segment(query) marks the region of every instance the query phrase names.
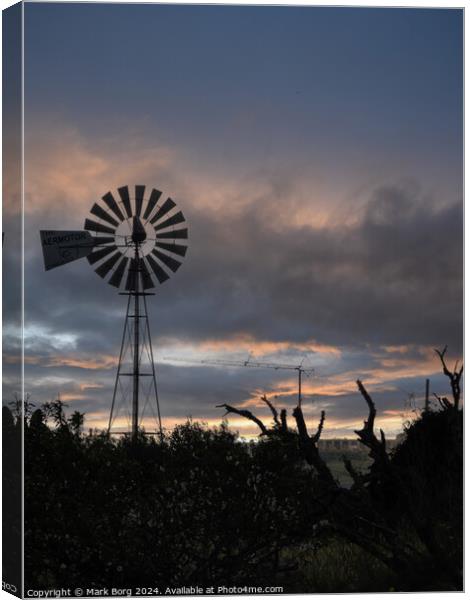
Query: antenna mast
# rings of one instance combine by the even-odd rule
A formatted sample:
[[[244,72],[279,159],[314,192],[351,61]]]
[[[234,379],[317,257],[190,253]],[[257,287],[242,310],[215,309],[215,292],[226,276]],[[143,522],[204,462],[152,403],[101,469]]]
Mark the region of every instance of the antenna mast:
[[[298,375],[298,405],[300,406],[302,399],[302,379],[303,375],[310,376],[314,374],[314,368],[303,368],[303,361],[298,365],[281,364],[266,362],[251,361],[251,353],[246,361],[218,360],[214,359],[206,360],[194,361],[176,358],[167,358],[164,360],[182,362],[192,364],[203,364],[213,366],[243,367],[254,368],[264,368],[276,370],[284,370],[297,371]]]

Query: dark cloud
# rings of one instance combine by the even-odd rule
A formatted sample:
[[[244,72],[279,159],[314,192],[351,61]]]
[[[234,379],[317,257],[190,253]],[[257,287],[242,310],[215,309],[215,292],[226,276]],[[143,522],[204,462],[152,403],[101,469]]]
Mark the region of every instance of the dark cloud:
[[[459,203],[438,205],[422,196],[417,188],[393,186],[378,188],[365,203],[359,203],[353,222],[320,227],[294,224],[295,188],[287,181],[273,180],[268,192],[259,195],[227,198],[225,210],[201,208],[188,197],[181,200],[190,224],[190,248],[183,268],[149,300],[155,352],[168,345],[168,339],[191,344],[206,340],[226,340],[244,332],[257,341],[301,343],[314,339],[319,343],[337,346],[346,351],[341,360],[322,362],[321,373],[331,375],[380,368],[373,350],[385,345],[407,345],[409,358],[413,358],[413,348],[448,343],[456,354],[461,350],[462,328],[462,208]],[[43,269],[39,244],[34,235],[44,224],[44,214],[40,221],[34,216],[28,222],[25,305],[27,354],[36,357],[39,364],[27,366],[27,388],[41,401],[49,399],[58,391],[72,396],[85,411],[107,410],[110,404],[114,375],[114,366],[92,369],[46,365],[55,357],[75,357],[91,361],[118,354],[126,300],[92,273],[87,261],[80,261],[46,273]],[[163,413],[177,417],[216,417],[215,403],[236,403],[251,397],[254,390],[275,391],[278,383],[286,379],[285,374],[194,368],[159,365],[158,371]],[[324,402],[336,418],[361,418],[364,408],[350,397],[308,397],[307,401]],[[397,407],[403,399],[379,394],[386,407]],[[15,304],[14,292],[6,289],[6,306]],[[5,259],[11,269],[17,255],[6,251]],[[297,351],[291,353],[293,361],[298,360]],[[91,382],[103,387],[86,387]]]
[[[184,273],[175,283],[170,307],[176,319],[164,318],[168,328],[180,335],[192,337],[225,336],[241,331],[253,333],[262,339],[305,341],[314,338],[322,343],[358,346],[368,343],[395,344],[441,344],[445,342],[461,348],[462,250],[462,211],[460,203],[437,209],[418,196],[399,188],[381,188],[374,193],[355,225],[316,229],[310,226],[291,227],[287,216],[293,208],[285,200],[285,194],[274,187],[268,197],[255,198],[241,213],[226,218],[222,215],[193,211],[191,251]],[[163,314],[169,317],[168,304],[163,306]]]
[[[376,191],[355,225],[316,229],[310,226],[296,227],[283,223],[282,212],[292,209],[284,199],[286,190],[274,187],[269,197],[253,198],[243,211],[226,215],[188,206],[191,229],[190,249],[185,265],[171,281],[157,289],[157,295],[150,303],[156,337],[178,336],[183,339],[225,338],[243,331],[264,340],[308,341],[313,338],[322,343],[355,346],[371,343],[390,344],[448,344],[461,348],[462,301],[462,209],[458,203],[437,210],[401,188],[383,188]],[[39,253],[27,263],[26,294],[29,322],[46,324],[52,331],[77,333],[82,350],[105,351],[113,346],[110,340],[125,301],[91,272],[86,260],[46,273],[42,270],[42,258]]]

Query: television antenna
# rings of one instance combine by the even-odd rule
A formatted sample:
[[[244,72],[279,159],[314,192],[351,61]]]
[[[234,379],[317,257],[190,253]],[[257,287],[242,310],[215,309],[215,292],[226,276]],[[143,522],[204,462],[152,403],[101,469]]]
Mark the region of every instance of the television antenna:
[[[112,426],[120,409],[127,410],[128,424],[133,439],[137,438],[147,407],[152,410],[160,437],[163,433],[146,297],[156,295],[148,291],[165,282],[178,270],[187,251],[188,231],[183,213],[177,209],[176,203],[170,198],[162,200],[162,192],[152,188],[147,195],[145,185],[137,185],[130,189],[128,185],[117,188],[118,196],[108,192],[90,209],[90,217],[85,220],[83,231],[40,231],[46,271],[85,257],[100,277],[128,298],[123,332],[108,424],[108,434],[126,434],[130,431],[113,431]]]
[[[410,413],[412,413],[416,416],[417,411],[416,402],[416,395],[414,391],[409,391],[399,386],[399,389],[406,394],[404,401],[404,411],[402,414],[402,424],[404,425],[408,417],[410,417]]]
[[[281,363],[261,362],[252,360],[252,353],[250,353],[249,357],[244,361],[209,359],[205,360],[193,361],[189,359],[172,358],[168,357],[163,359],[169,362],[174,362],[173,361],[191,364],[200,364],[213,366],[217,367],[221,366],[234,367],[240,367],[281,370],[297,371],[298,393],[298,405],[300,406],[302,399],[302,379],[305,374],[306,378],[314,374],[314,368],[305,368],[303,365],[304,360],[298,365],[293,365]]]

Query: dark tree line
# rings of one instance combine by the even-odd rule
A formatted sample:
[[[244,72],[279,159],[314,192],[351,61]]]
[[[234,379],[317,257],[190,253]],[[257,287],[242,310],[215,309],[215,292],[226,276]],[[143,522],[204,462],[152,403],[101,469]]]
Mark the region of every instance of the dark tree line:
[[[67,417],[64,405],[58,400],[37,408],[27,403],[23,422],[20,411],[3,407],[4,443],[16,440],[23,423],[25,445],[25,560],[26,586],[31,588],[193,585],[284,585],[287,592],[422,590],[462,590],[462,412],[460,408],[461,368],[447,369],[444,351],[438,354],[451,385],[452,399],[441,398],[439,410],[424,413],[406,429],[404,442],[390,454],[383,432],[375,433],[376,407],[361,381],[356,382],[369,412],[357,436],[370,455],[370,467],[360,473],[347,456],[343,460],[352,480],[349,489],[339,484],[317,446],[326,421],[323,412],[316,432],[308,432],[301,405],[294,407],[292,428],[286,409],[279,410],[264,397],[273,417],[272,424],[266,425],[251,412],[224,404],[220,406],[255,422],[261,431],[258,443],[244,443],[224,425],[214,429],[189,421],[158,441],[142,434],[134,443],[129,438],[111,439],[102,433],[83,434],[83,415],[77,412]],[[323,557],[346,551],[357,558],[358,568],[380,573],[380,578],[363,583],[359,575],[349,583],[352,589],[335,588],[335,573],[328,574],[329,584],[322,583]]]

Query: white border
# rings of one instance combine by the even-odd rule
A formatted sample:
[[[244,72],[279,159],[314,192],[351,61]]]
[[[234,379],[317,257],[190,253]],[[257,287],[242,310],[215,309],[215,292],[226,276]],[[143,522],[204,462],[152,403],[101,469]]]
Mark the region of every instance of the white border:
[[[396,8],[440,8],[444,9],[453,8],[466,8],[466,2],[453,2],[434,0],[421,1],[402,0],[398,3],[382,0],[376,0],[372,3],[361,3],[349,0],[340,3],[327,0],[320,2],[313,2],[305,0],[278,2],[271,2],[267,0],[259,0],[252,2],[245,0],[233,0],[225,4],[238,5],[302,6],[347,7],[362,7],[375,8],[379,7]],[[22,167],[21,171],[22,209],[24,209],[24,77],[22,75],[22,125]],[[209,0],[202,2],[197,0],[173,1],[163,0],[157,4],[191,4],[220,5],[225,3],[219,1]],[[139,2],[135,0],[115,0],[111,3],[104,0],[94,0],[100,3],[155,4],[151,2]],[[24,330],[24,269],[22,260],[22,335]],[[464,37],[464,77],[469,62],[469,51]],[[22,11],[22,30],[23,34],[22,47],[22,67],[24,76],[24,5]],[[24,344],[22,339],[22,354],[23,358],[22,373],[22,393],[24,398]],[[16,3],[9,0],[0,0],[0,6],[3,10]],[[22,257],[24,257],[24,210],[22,210]],[[464,174],[470,166],[470,160],[464,151]],[[431,594],[444,598],[455,597],[455,593],[436,593]],[[14,596],[0,590],[0,600],[10,599]],[[385,594],[373,594],[374,598],[382,599],[391,598],[391,593]],[[467,276],[468,258],[468,248],[465,244],[465,273]],[[464,119],[464,128],[465,140],[468,140],[468,122]],[[470,565],[470,558],[466,552],[465,561],[465,571],[467,572]],[[408,597],[422,598],[425,593],[408,593]],[[468,496],[470,483],[466,477],[465,487],[466,499]],[[304,595],[293,595],[285,594],[277,597],[288,598],[297,598]],[[329,594],[329,598],[341,598],[345,594]],[[47,0],[51,2],[76,2],[76,0]],[[465,226],[468,226],[470,217],[465,211]],[[469,449],[467,444],[465,450],[465,459],[468,458]],[[467,19],[465,10],[464,15],[464,30],[465,32]],[[468,96],[464,96],[466,99],[464,107],[465,115],[467,107]],[[308,597],[322,596],[318,594],[304,594]],[[233,596],[217,596],[214,598],[233,598]],[[358,593],[355,597],[367,596],[371,595]],[[464,95],[466,90],[466,76],[464,78]],[[271,596],[256,596],[253,598],[266,598]],[[467,540],[468,528],[466,523],[465,531]],[[23,536],[22,545],[24,540],[24,524],[22,524]],[[22,511],[24,515],[24,499],[23,497]],[[2,302],[0,294],[0,310],[2,307]],[[3,288],[0,280],[0,293]],[[465,334],[467,333],[467,324],[465,324]],[[24,466],[21,474],[24,476]],[[465,424],[467,424],[467,419],[465,415]],[[36,0],[26,0],[27,2]],[[466,334],[465,342],[468,338]]]

